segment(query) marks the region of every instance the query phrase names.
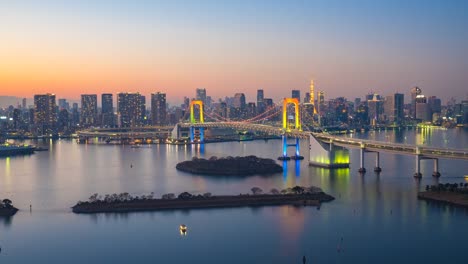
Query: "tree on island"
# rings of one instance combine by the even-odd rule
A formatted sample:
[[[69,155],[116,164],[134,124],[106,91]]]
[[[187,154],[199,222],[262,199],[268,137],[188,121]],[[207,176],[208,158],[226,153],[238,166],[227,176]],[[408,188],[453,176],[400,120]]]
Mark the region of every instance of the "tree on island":
[[[11,208],[12,206],[12,201],[8,199],[4,199],[2,202],[3,207],[7,208]]]
[[[300,186],[296,186],[292,188],[292,191],[296,194],[303,194],[304,192],[304,188]]]
[[[258,187],[254,187],[252,188],[251,189],[251,190],[253,194],[254,195],[258,195],[263,193],[263,190]]]
[[[280,194],[280,193],[276,188],[272,188],[270,191],[271,194],[276,195]]]

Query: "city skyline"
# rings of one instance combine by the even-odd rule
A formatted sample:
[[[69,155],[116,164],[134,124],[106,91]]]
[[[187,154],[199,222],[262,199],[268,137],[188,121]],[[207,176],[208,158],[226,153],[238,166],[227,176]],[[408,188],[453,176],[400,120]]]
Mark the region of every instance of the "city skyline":
[[[371,92],[387,95],[398,92],[407,95],[413,86],[422,87],[427,95],[437,95],[445,102],[451,97],[465,99],[468,79],[465,73],[467,57],[465,50],[468,38],[465,30],[468,20],[464,14],[467,4],[463,2],[440,3],[415,1],[403,4],[362,2],[358,4],[332,2],[288,3],[264,1],[224,3],[220,5],[210,1],[197,4],[179,1],[169,3],[140,1],[136,3],[112,2],[103,1],[99,3],[86,2],[63,4],[53,1],[37,3],[30,1],[16,1],[0,8],[0,27],[4,41],[0,45],[0,95],[29,97],[35,94],[55,93],[61,98],[79,100],[81,94],[117,93],[121,91],[137,91],[146,95],[159,91],[167,93],[167,102],[180,103],[184,95],[192,97],[194,88],[205,87],[212,99],[241,92],[252,102],[257,89],[265,89],[271,98],[281,98],[289,95],[291,90],[308,91],[310,79],[316,80],[316,91],[324,91],[328,98],[343,96],[351,98]]]

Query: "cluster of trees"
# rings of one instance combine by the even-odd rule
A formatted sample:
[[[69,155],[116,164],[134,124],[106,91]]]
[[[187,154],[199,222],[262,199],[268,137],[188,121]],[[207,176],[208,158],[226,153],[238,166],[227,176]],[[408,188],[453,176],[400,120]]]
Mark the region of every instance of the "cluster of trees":
[[[12,201],[8,199],[4,199],[0,201],[0,208],[13,208],[12,203]]]
[[[89,203],[114,203],[121,202],[140,201],[151,200],[155,199],[154,193],[152,191],[149,195],[133,196],[128,193],[126,191],[125,193],[115,194],[117,193],[111,194],[106,194],[105,196],[99,195],[97,192],[89,197],[87,202],[79,201],[78,204]],[[212,196],[212,194],[208,192],[201,195],[193,195],[187,192],[183,192],[177,196],[173,193],[163,194],[161,199],[166,200],[177,199],[175,198],[181,199],[204,198],[208,198]],[[11,205],[11,200],[10,203]]]
[[[103,196],[96,193],[92,195],[88,198],[88,202],[91,203],[113,203],[117,202],[134,201],[149,200],[154,199],[154,194],[152,191],[150,194],[146,195],[137,196],[133,196],[126,192],[118,194],[115,193],[113,194],[107,194]],[[77,203],[80,204],[84,202],[80,201]]]
[[[270,194],[276,195],[281,194],[285,195],[290,194],[310,194],[319,193],[323,192],[322,189],[314,186],[306,187],[298,186],[294,186],[296,187],[288,188],[279,191],[275,188],[271,189],[269,192],[265,193],[264,192],[261,188],[257,187],[250,188],[253,195]]]
[[[451,184],[452,183],[444,183],[446,184],[430,185],[426,185],[426,191],[445,192],[455,192],[459,193],[468,194],[468,183],[458,183],[460,184],[455,183]]]

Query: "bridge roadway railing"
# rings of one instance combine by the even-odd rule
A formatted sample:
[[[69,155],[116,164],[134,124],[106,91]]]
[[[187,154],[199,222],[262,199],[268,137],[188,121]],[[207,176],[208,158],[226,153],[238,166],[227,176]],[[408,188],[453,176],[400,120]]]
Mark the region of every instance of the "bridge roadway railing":
[[[197,123],[193,124],[189,123],[180,123],[179,125],[185,128],[189,127],[212,128],[228,128],[254,131],[268,133],[268,134],[280,136],[286,134],[287,136],[300,138],[304,139],[308,139],[311,133],[293,129],[285,131],[281,128],[268,125],[256,124],[249,123],[245,122],[208,122],[206,123]]]
[[[463,159],[468,160],[468,150],[453,149],[447,148],[441,148],[422,146],[411,145],[407,144],[393,143],[386,142],[361,139],[356,139],[334,136],[328,134],[322,133],[312,133],[314,137],[327,143],[332,142],[337,145],[345,147],[356,148],[360,148],[364,146],[366,149],[374,151],[391,152],[399,154],[405,154],[416,155],[416,154],[432,158],[448,158]]]

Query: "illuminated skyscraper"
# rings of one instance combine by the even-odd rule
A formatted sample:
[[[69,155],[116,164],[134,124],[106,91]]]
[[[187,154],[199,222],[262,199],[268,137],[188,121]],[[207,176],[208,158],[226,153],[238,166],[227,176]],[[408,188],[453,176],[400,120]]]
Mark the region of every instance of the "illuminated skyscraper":
[[[114,119],[113,100],[113,94],[103,94],[101,95],[102,113],[102,125],[106,127],[110,127],[114,126]]]
[[[81,126],[83,127],[87,127],[96,125],[97,117],[97,95],[95,94],[83,94],[85,95],[81,95]]]
[[[34,122],[36,129],[36,133],[39,135],[47,135],[54,134],[56,129],[57,116],[56,111],[56,105],[55,94],[46,94],[42,95],[34,95]]]
[[[264,98],[264,90],[262,89],[258,89],[257,92],[257,112],[259,113],[263,113],[265,109]]]
[[[404,95],[402,94],[396,93],[396,94],[389,96],[386,97],[384,104],[384,112],[389,122],[391,122],[397,124],[401,124],[404,119]]]
[[[159,92],[151,94],[151,108],[152,124],[155,125],[160,126],[165,125],[167,124],[166,119],[166,94],[164,93]]]
[[[117,112],[119,116],[119,122],[121,127],[126,127],[141,126],[142,122],[142,96],[138,93],[118,93],[117,97]]]
[[[422,91],[419,87],[413,87],[411,90],[411,111],[410,116],[413,116],[411,117],[416,118],[416,97],[419,95],[421,95]]]

